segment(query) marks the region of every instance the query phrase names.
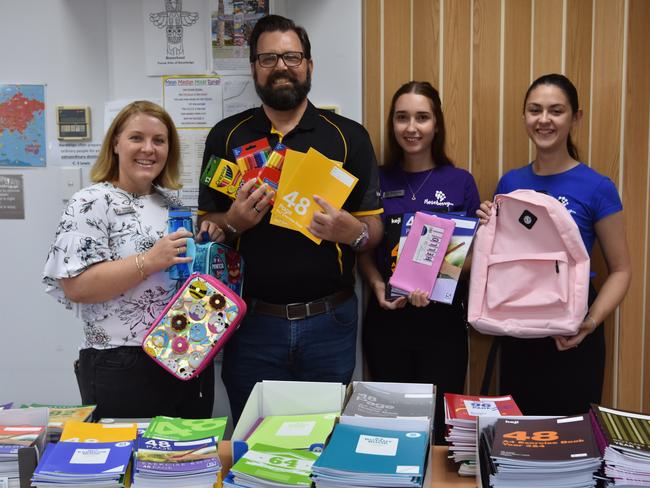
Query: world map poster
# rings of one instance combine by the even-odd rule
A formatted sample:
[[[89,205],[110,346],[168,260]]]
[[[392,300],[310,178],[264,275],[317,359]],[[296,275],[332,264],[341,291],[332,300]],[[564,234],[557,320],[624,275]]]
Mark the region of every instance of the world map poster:
[[[45,85],[11,84],[0,84],[0,167],[16,166],[23,167],[30,167],[45,166],[46,156],[45,125]]]

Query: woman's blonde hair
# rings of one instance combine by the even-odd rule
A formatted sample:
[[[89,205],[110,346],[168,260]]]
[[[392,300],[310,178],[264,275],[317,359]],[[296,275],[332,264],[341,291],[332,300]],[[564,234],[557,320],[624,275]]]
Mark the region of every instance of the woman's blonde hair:
[[[178,189],[182,186],[179,181],[180,175],[180,144],[177,130],[169,114],[160,106],[148,101],[135,101],[123,108],[113,121],[104,138],[100,152],[97,159],[90,172],[90,179],[94,182],[113,182],[119,179],[119,157],[114,151],[114,146],[128,119],[132,116],[140,113],[157,118],[168,128],[168,155],[166,163],[162,171],[153,182],[154,185],[170,189]]]

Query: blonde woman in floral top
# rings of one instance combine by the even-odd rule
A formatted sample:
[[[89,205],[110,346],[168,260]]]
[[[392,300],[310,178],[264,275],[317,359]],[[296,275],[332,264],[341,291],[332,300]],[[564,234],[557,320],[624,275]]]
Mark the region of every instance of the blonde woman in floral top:
[[[140,348],[144,334],[175,292],[178,285],[165,270],[171,265],[188,262],[192,259],[178,256],[186,250],[186,239],[193,234],[182,229],[167,235],[167,220],[169,207],[180,203],[166,190],[178,189],[180,155],[178,134],[170,116],[160,107],[147,101],[137,101],[125,107],[114,120],[105,138],[98,158],[91,171],[91,179],[96,183],[74,194],[63,214],[45,265],[43,280],[46,290],[69,308],[73,308],[84,323],[85,340],[81,347],[76,371],[83,404],[97,404],[95,417],[149,417],[164,415],[197,418],[211,416],[214,386],[214,370],[209,366],[196,380],[179,381],[160,367]],[[213,240],[223,240],[223,233],[215,224],[204,222],[199,232],[207,231]]]

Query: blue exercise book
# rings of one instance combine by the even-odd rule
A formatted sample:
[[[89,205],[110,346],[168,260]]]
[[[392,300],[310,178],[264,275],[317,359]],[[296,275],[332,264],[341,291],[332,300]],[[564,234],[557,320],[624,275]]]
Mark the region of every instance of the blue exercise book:
[[[129,441],[112,443],[93,443],[61,442],[48,445],[34,473],[35,477],[44,475],[87,476],[110,474],[118,476],[125,472],[129,463],[133,450],[133,442]]]
[[[415,477],[423,476],[428,443],[428,434],[424,432],[405,432],[356,426],[345,424],[336,425],[329,443],[317,461],[313,464],[313,472],[324,470],[331,475],[333,471],[338,472],[395,475],[409,475]]]

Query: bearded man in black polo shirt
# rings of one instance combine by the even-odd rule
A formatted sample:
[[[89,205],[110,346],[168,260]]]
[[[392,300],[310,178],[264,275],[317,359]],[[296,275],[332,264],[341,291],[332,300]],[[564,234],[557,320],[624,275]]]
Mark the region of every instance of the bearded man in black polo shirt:
[[[313,106],[306,97],[310,89],[313,64],[309,39],[305,30],[283,16],[270,15],[259,20],[250,35],[250,62],[257,92],[263,103],[261,107],[245,111],[221,121],[211,131],[207,139],[203,162],[203,169],[212,155],[232,161],[232,149],[264,137],[268,138],[272,148],[279,141],[291,149],[306,152],[311,146],[332,160],[343,162],[345,169],[360,179],[340,211],[324,200],[313,196],[322,211],[316,212],[308,230],[323,240],[319,246],[300,233],[269,224],[273,191],[265,185],[253,191],[253,180],[242,186],[234,202],[224,195],[202,185],[199,194],[199,214],[201,220],[210,220],[218,224],[232,240],[239,239],[239,248],[245,262],[244,295],[250,309],[241,327],[226,346],[222,374],[229,397],[233,420],[237,422],[249,394],[256,382],[263,380],[285,380],[350,382],[355,363],[357,324],[357,299],[354,293],[354,273],[355,253],[372,247],[380,240],[382,232],[376,161],[367,131],[356,122]]]

